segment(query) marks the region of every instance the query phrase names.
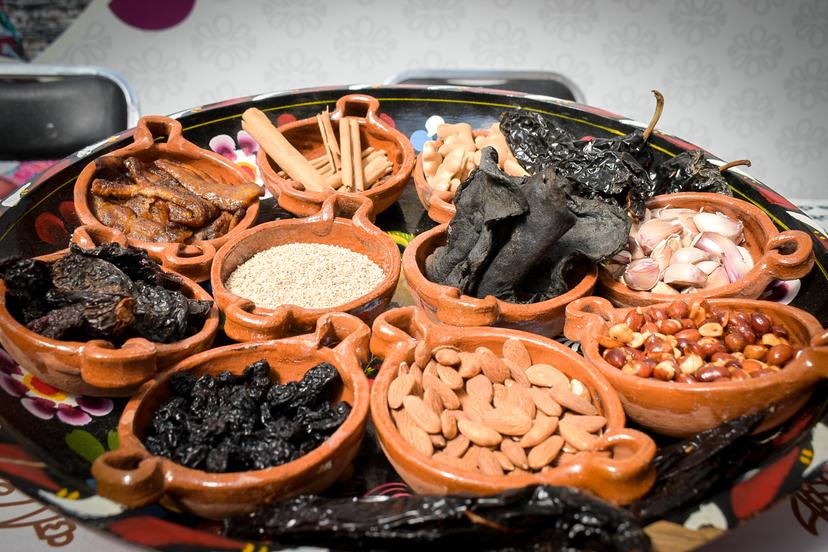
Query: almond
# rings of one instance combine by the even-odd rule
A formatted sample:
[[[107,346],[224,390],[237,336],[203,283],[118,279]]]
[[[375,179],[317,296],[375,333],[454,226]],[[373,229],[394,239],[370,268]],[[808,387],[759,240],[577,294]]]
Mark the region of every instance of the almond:
[[[478,454],[478,465],[481,472],[488,475],[499,476],[503,476],[503,469],[497,458],[492,451],[487,448],[481,448]]]
[[[428,434],[415,424],[408,413],[404,410],[391,411],[401,436],[408,442],[418,451],[428,456],[432,455],[434,451],[432,443]]]
[[[446,384],[435,375],[429,374],[423,374],[423,386],[425,390],[432,389],[439,396],[442,404],[447,409],[452,409],[452,410],[460,408],[460,401],[456,393],[449,388]]]
[[[408,375],[410,369],[408,363],[404,362],[401,362],[399,367],[398,368],[397,377],[402,377],[400,376]]]
[[[464,468],[471,471],[478,471],[478,462],[480,447],[473,446],[469,446],[468,449],[462,457],[462,460]]]
[[[522,341],[513,337],[509,337],[504,343],[502,349],[502,355],[504,358],[513,362],[520,368],[524,370],[528,368],[532,365],[531,357],[526,347]]]
[[[457,420],[454,414],[451,410],[445,410],[440,414],[441,428],[441,434],[447,439],[452,439],[456,436],[458,431],[457,426]]]
[[[539,413],[533,424],[531,429],[520,439],[519,444],[524,448],[531,448],[541,443],[555,433],[558,425],[558,417],[549,417],[541,413]]]
[[[504,453],[500,450],[494,451],[494,455],[504,472],[505,471],[511,471],[515,469],[514,465]]]
[[[589,399],[582,398],[574,394],[567,388],[560,386],[550,388],[549,392],[553,399],[562,406],[579,414],[588,415],[597,415],[598,411]]]
[[[439,416],[419,397],[413,395],[409,395],[403,398],[403,406],[414,423],[428,433],[437,433],[441,431],[441,428]]]
[[[492,404],[496,407],[506,406],[510,404],[509,396],[507,390],[503,384],[494,384],[493,387],[493,393]]]
[[[573,425],[586,432],[593,433],[600,431],[607,423],[607,419],[603,416],[587,416],[574,414],[567,412],[561,419],[561,421]]]
[[[500,444],[500,449],[509,460],[519,469],[527,469],[529,468],[527,455],[526,455],[525,451],[517,442],[510,439],[504,439]]]
[[[420,341],[416,346],[414,352],[414,357],[415,363],[421,366],[421,367],[425,367],[431,359],[431,352],[428,347],[425,341]]]
[[[433,446],[436,449],[441,449],[445,447],[447,443],[446,439],[440,434],[431,434],[429,436]]]
[[[435,360],[430,360],[425,366],[425,367],[422,371],[423,375],[431,375],[437,377],[437,372],[436,367],[440,364]]]
[[[414,377],[415,384],[412,393],[418,395],[422,393],[422,378],[423,372],[419,365],[414,364],[410,366],[409,372],[409,376]]]
[[[470,446],[470,442],[468,438],[462,434],[458,434],[457,436],[447,441],[445,448],[443,449],[443,453],[456,458],[459,458],[464,455]]]
[[[415,385],[415,379],[409,374],[396,377],[389,385],[388,392],[388,403],[390,408],[397,409],[401,407],[403,402],[404,397],[411,394]]]
[[[525,470],[518,467],[517,467],[512,471],[508,472],[507,475],[512,476],[516,476],[531,475],[531,473],[530,472]]]
[[[441,364],[448,366],[460,366],[461,360],[457,349],[453,347],[438,347],[433,353],[433,357]]]
[[[434,453],[432,457],[435,461],[448,464],[456,468],[462,468],[464,467],[463,463],[461,459],[447,454],[443,451],[439,451]]]
[[[547,387],[564,386],[568,391],[570,386],[569,378],[562,372],[553,366],[546,364],[535,364],[526,369],[526,375],[532,384],[541,387]]]
[[[532,427],[532,418],[525,412],[517,406],[509,404],[501,407],[497,407],[488,412],[484,413],[482,423],[494,430],[503,435],[517,436],[521,436],[527,433]]]
[[[437,375],[450,389],[455,390],[463,389],[464,384],[464,380],[454,368],[441,363],[436,366]]]
[[[522,386],[529,387],[531,383],[526,373],[524,368],[520,367],[516,362],[507,358],[503,358],[502,361],[509,370],[510,372],[511,379]]]
[[[589,391],[587,388],[580,380],[573,378],[570,382],[570,390],[576,395],[582,398],[589,400],[591,399]]]
[[[439,416],[444,409],[442,402],[440,399],[438,394],[432,389],[426,389],[423,394],[422,398],[424,403],[430,408]]]
[[[538,410],[539,410],[548,416],[560,416],[563,411],[561,405],[554,400],[547,390],[533,387],[528,389],[530,395],[535,403]]]
[[[465,384],[466,393],[473,396],[477,397],[487,403],[491,403],[493,396],[493,387],[491,382],[484,374],[479,374],[467,380]]]
[[[573,447],[578,450],[591,450],[593,445],[597,441],[597,437],[585,431],[568,421],[561,420],[558,426],[559,433],[564,440]]]
[[[467,379],[478,375],[481,371],[479,358],[476,354],[468,352],[460,352],[459,354],[461,362],[458,372],[463,378]]]
[[[477,397],[472,395],[465,394],[460,396],[460,400],[463,412],[465,412],[470,420],[479,422],[483,419],[483,414],[493,408],[490,404]]]
[[[502,440],[502,436],[496,431],[481,423],[473,421],[460,420],[458,423],[458,430],[464,435],[473,443],[485,447],[498,445]]]
[[[531,449],[528,455],[528,459],[529,467],[533,469],[538,470],[550,464],[558,455],[564,443],[563,437],[557,435],[552,435],[541,443]]]
[[[509,385],[509,379],[506,385],[509,402],[510,402],[518,406],[531,418],[535,417],[537,410],[536,405],[530,393],[529,389],[516,383]]]
[[[480,361],[481,371],[494,383],[501,383],[510,376],[509,370],[497,356],[491,351],[484,347],[478,347],[475,351]]]

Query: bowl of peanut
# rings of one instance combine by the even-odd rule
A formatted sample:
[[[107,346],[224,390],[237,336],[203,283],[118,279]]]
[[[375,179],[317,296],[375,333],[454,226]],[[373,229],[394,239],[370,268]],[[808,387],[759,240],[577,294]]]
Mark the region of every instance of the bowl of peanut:
[[[550,339],[523,332],[492,328],[463,328],[436,324],[419,308],[403,307],[382,313],[373,326],[370,351],[384,361],[372,388],[371,413],[382,448],[397,472],[417,492],[430,494],[467,493],[482,495],[534,484],[548,484],[584,488],[616,504],[626,504],[645,494],[653,484],[655,444],[646,434],[625,428],[625,417],[618,396],[601,374],[570,349]]]
[[[600,297],[585,297],[567,305],[564,333],[567,338],[580,341],[583,354],[609,381],[619,394],[627,416],[640,425],[660,433],[676,437],[686,437],[717,426],[725,421],[772,407],[772,412],[756,431],[770,429],[786,420],[808,401],[820,380],[828,378],[828,334],[811,314],[791,306],[767,301],[739,299],[679,300],[647,307],[614,308],[610,302]]]
[[[439,124],[436,139],[425,142],[422,152],[418,155],[412,176],[419,199],[431,219],[439,223],[448,223],[453,217],[456,210],[452,200],[460,185],[479,164],[481,149],[490,145],[498,151],[499,165],[507,174],[514,176],[523,176],[527,174],[514,157],[497,123],[492,124],[490,128],[473,130],[468,123]]]

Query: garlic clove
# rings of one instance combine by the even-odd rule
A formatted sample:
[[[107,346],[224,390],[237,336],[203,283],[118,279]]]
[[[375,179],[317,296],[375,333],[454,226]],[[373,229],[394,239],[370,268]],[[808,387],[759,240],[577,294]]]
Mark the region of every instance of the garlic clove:
[[[657,219],[653,219],[642,224],[639,229],[637,236],[637,241],[643,250],[645,254],[649,254],[660,243],[672,235],[680,235],[682,230],[681,224],[676,221],[665,221]]]
[[[663,208],[657,210],[657,216],[655,213],[653,217],[666,221],[670,221],[688,217],[692,217],[698,213],[695,210],[686,208]]]
[[[679,293],[676,289],[669,285],[662,282],[658,282],[650,291],[653,293],[664,294],[677,294]]]
[[[719,212],[713,213],[700,212],[693,217],[693,221],[700,232],[715,232],[733,241],[738,243],[743,230],[743,223]]]
[[[708,275],[707,281],[704,287],[705,289],[709,289],[721,287],[727,285],[731,283],[729,279],[726,271],[723,266],[719,266]]]
[[[722,235],[712,232],[703,232],[696,243],[696,247],[708,252],[720,255],[730,282],[735,282],[741,279],[749,272],[752,267],[752,261],[749,265],[742,256],[737,245]]]
[[[705,284],[707,277],[701,270],[694,265],[689,263],[678,263],[670,265],[664,272],[662,280],[665,283],[680,287],[693,286],[697,287]]]
[[[694,264],[702,271],[702,272],[709,276],[711,273],[721,266],[720,262],[716,260],[705,260]]]
[[[630,263],[632,259],[631,253],[627,250],[621,250],[615,255],[611,258],[612,262],[625,265]]]
[[[624,283],[631,289],[641,291],[647,291],[653,288],[659,281],[660,270],[656,262],[649,258],[645,258],[634,260],[627,267],[624,273],[623,278]]]
[[[742,246],[737,246],[737,249],[740,253],[742,258],[746,265],[753,269],[754,264],[754,260],[748,249]]]
[[[631,259],[634,260],[640,259],[645,257],[644,251],[640,246],[636,240],[634,236],[628,236],[628,242],[627,249],[631,255]]]
[[[684,234],[694,235],[700,233],[692,217],[683,217],[677,220],[682,226]]]
[[[649,257],[658,265],[660,271],[664,271],[669,265],[674,250],[668,245],[672,238],[668,238],[655,247]]]
[[[711,260],[712,256],[707,252],[694,247],[682,247],[674,252],[671,263],[683,263],[696,264],[703,261]]]
[[[604,267],[613,279],[617,280],[621,280],[627,265],[626,263],[622,264],[611,260],[604,263]]]

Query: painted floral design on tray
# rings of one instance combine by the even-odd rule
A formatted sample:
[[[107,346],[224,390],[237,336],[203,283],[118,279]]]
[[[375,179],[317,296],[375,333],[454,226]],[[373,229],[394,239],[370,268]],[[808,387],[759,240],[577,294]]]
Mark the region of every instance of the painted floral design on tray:
[[[259,149],[258,143],[245,131],[241,130],[237,134],[235,139],[229,135],[225,134],[216,135],[210,139],[209,146],[211,150],[234,162],[235,165],[262,187],[263,183],[256,162],[256,155]]]
[[[80,223],[75,210],[73,201],[62,201],[58,207],[58,214],[42,211],[36,218],[34,224],[36,234],[41,241],[59,247],[65,247],[72,232]]]
[[[107,398],[76,396],[61,391],[42,381],[22,368],[2,350],[0,350],[0,388],[10,396],[19,398],[23,407],[35,417],[45,420],[56,418],[63,423],[74,426],[83,426],[92,421],[93,417],[105,416],[113,410],[113,402]]]

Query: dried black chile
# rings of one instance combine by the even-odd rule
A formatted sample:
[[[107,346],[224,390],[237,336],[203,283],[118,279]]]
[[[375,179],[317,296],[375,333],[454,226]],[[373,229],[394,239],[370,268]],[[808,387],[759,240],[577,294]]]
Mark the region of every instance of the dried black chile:
[[[574,141],[575,137],[562,127],[553,119],[532,111],[514,110],[501,113],[500,121],[500,129],[506,138],[512,152],[515,157],[526,171],[531,174],[537,173],[550,166],[555,166],[562,160],[573,154],[575,150]]]
[[[176,291],[171,291],[163,287],[136,281],[134,295],[136,300],[134,329],[142,336],[152,341],[166,343],[177,341],[193,333],[196,328],[202,324],[213,302],[193,300]]]
[[[709,192],[732,196],[732,192],[720,169],[705,159],[705,153],[699,150],[683,152],[661,163],[656,169],[656,176],[657,194],[664,194],[684,192]],[[749,162],[743,162],[741,164],[749,164]]]
[[[332,405],[331,401],[342,380],[335,367],[324,362],[308,370],[301,381],[281,384],[271,379],[271,367],[264,359],[247,366],[240,375],[224,371],[215,377],[205,374],[197,379],[190,373],[175,373],[168,379],[171,397],[158,408],[146,429],[144,442],[151,453],[168,457],[189,467],[214,472],[242,471],[276,466],[292,460],[316,448],[340,427],[351,411],[349,404],[342,402]]]
[[[0,277],[4,280],[6,288],[6,300],[7,308],[14,317],[25,324],[42,317],[48,313],[50,309],[45,299],[45,295],[52,286],[51,279],[51,268],[49,264],[35,259],[26,259],[10,258],[0,261]]]
[[[531,486],[487,497],[413,495],[404,497],[375,496],[356,498],[329,498],[306,496],[270,505],[245,517],[225,520],[224,531],[228,536],[253,541],[268,540],[283,546],[297,545],[327,547],[338,550],[420,550],[425,545],[439,549],[510,550],[557,550],[646,551],[651,549],[650,540],[633,518],[625,511],[574,489],[548,486]]]
[[[131,247],[124,248],[114,243],[107,243],[92,249],[84,249],[74,244],[70,244],[70,250],[74,253],[86,257],[101,259],[113,264],[119,268],[133,280],[140,280],[155,285],[174,290],[180,290],[182,285],[180,278],[175,274],[163,271],[158,263],[152,260],[144,250]]]

